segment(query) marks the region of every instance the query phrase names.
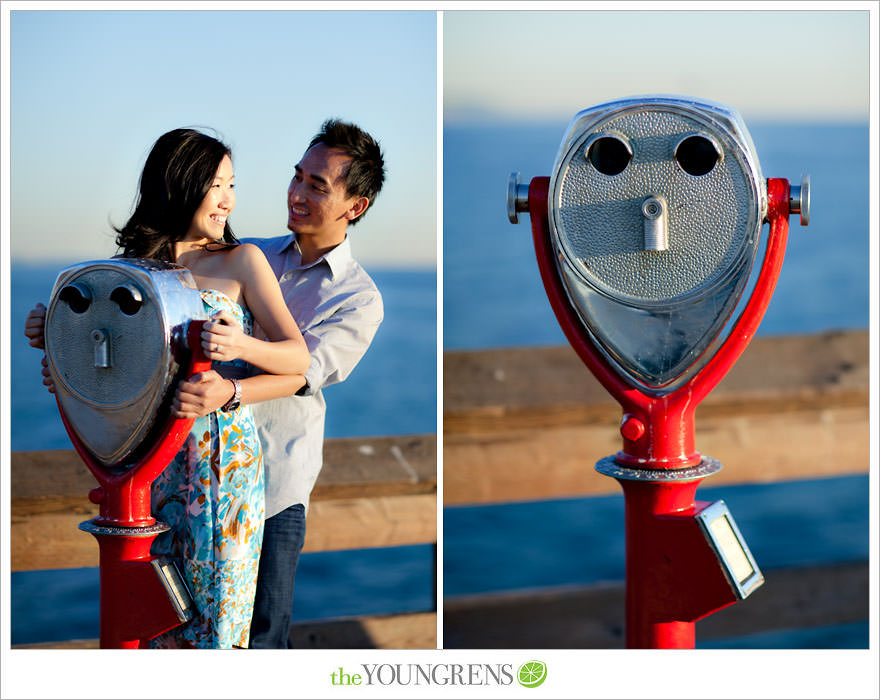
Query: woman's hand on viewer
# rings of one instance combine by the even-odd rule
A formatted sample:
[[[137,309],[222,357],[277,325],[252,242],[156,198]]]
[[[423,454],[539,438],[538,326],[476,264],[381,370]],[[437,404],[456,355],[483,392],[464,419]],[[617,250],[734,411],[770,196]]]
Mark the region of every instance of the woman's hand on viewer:
[[[29,340],[30,346],[40,349],[45,350],[44,335],[44,331],[46,316],[46,306],[39,302],[28,314],[26,318],[24,333]],[[42,366],[41,373],[43,377],[42,382],[47,388],[50,393],[54,394],[55,390],[54,383],[49,372],[47,360],[44,353],[41,364]]]
[[[207,415],[219,409],[231,399],[234,393],[234,387],[231,381],[222,377],[214,369],[194,375],[188,379],[179,383],[171,406],[173,417],[178,418],[195,418]]]
[[[42,359],[42,368],[41,372],[43,377],[42,383],[46,386],[49,392],[50,393],[54,394],[55,390],[54,383],[49,372],[47,359],[46,359],[45,354]]]
[[[233,315],[226,311],[220,311],[215,314],[204,324],[201,336],[202,347],[205,354],[211,361],[230,361],[242,357],[246,352],[246,345],[251,339],[241,328]]]
[[[42,303],[38,303],[28,314],[26,318],[24,333],[29,340],[30,346],[40,349],[45,349],[44,340],[44,330],[46,318],[46,308]]]

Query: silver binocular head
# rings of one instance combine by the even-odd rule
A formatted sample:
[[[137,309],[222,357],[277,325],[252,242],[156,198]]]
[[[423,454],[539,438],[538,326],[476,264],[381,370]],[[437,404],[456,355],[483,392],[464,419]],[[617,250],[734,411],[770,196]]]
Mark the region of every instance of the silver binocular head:
[[[200,296],[190,272],[179,266],[153,261],[123,258],[82,263],[62,270],[55,283],[46,316],[45,333],[46,358],[60,406],[68,423],[97,460],[106,467],[125,468],[134,457],[153,443],[161,414],[187,361],[186,330],[189,321],[206,318]]]
[[[675,96],[648,96],[622,99],[586,109],[574,117],[558,151],[549,185],[548,217],[557,266],[571,303],[601,350],[631,378],[648,390],[665,390],[702,365],[701,357],[730,317],[748,279],[754,261],[767,208],[766,187],[751,138],[737,111],[716,103]]]

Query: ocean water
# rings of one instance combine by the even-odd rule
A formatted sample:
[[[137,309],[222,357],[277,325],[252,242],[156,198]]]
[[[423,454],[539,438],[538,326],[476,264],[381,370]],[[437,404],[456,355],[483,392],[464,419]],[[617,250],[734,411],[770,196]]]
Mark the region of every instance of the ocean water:
[[[566,340],[547,301],[535,260],[528,214],[522,214],[518,225],[509,224],[506,213],[506,187],[511,171],[520,171],[523,184],[538,176],[550,176],[555,154],[568,122],[544,124],[459,127],[447,124],[444,134],[444,230],[443,239],[444,349],[566,344]],[[749,124],[765,177],[785,178],[797,186],[803,173],[810,173],[812,185],[811,223],[803,228],[793,216],[782,274],[759,333],[775,334],[816,332],[833,328],[868,328],[869,243],[868,234],[868,125],[789,125]]]
[[[436,276],[433,270],[369,270],[384,297],[385,317],[370,349],[346,382],[325,389],[327,405],[326,436],[335,437],[436,433]],[[366,614],[432,610],[434,605],[435,554],[431,545],[303,554],[298,568],[294,619],[308,620]],[[23,334],[24,318],[37,301],[47,302],[59,266],[36,266],[13,263],[11,271],[11,361],[14,368],[11,379],[11,450],[70,449],[70,443],[62,425],[54,399],[41,385],[40,352],[29,347]],[[98,568],[58,571],[13,572],[11,580],[11,643],[16,644],[98,637]]]
[[[528,214],[521,215],[518,226],[507,222],[506,191],[509,173],[519,170],[524,184],[536,176],[549,176],[567,120],[554,123],[481,126],[446,124],[444,135],[443,338],[445,350],[567,344],[546,298],[535,261]],[[819,332],[834,329],[867,329],[869,324],[868,131],[867,124],[749,124],[765,177],[780,177],[798,185],[803,172],[812,175],[811,225],[802,228],[793,216],[783,270],[772,301],[758,333],[770,335]],[[449,596],[617,580],[624,578],[623,498],[614,496],[444,509],[444,595]],[[868,559],[868,476],[862,475],[812,481],[699,489],[701,500],[725,499],[766,577],[777,567]],[[866,648],[868,621],[819,629],[790,630],[699,644],[706,647],[745,648]]]
[[[436,277],[433,270],[369,270],[383,296],[386,315],[369,350],[346,382],[327,388],[324,393],[328,407],[325,429],[327,437],[344,437],[428,433],[436,432]],[[41,389],[40,351],[30,348],[23,334],[24,318],[37,302],[47,303],[56,275],[63,265],[46,266],[12,262],[11,270],[11,361],[14,368],[11,379],[11,450],[66,449],[69,444],[52,395]]]
[[[616,581],[625,578],[624,503],[620,494],[527,503],[514,503],[483,507],[457,507],[444,510],[444,596],[451,596]],[[725,485],[720,487],[700,486],[698,498],[707,501],[725,501],[766,580],[772,581],[775,568],[861,561],[868,559],[869,481],[867,474],[770,484]],[[868,644],[868,620],[854,624],[772,631],[740,638],[700,641],[697,625],[698,648],[866,648]]]

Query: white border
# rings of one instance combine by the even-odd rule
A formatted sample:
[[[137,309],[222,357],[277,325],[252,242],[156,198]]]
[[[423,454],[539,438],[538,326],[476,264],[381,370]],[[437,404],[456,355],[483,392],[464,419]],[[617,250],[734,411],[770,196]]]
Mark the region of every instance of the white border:
[[[834,10],[870,10],[870,64],[871,110],[870,312],[871,540],[871,650],[847,651],[674,652],[582,650],[465,651],[445,650],[403,651],[384,650],[344,651],[253,652],[243,655],[232,652],[155,652],[148,655],[135,652],[31,651],[9,649],[9,585],[9,556],[2,556],[2,680],[0,697],[143,698],[166,697],[209,698],[368,697],[493,697],[624,698],[628,697],[683,698],[729,697],[876,698],[880,693],[877,675],[878,627],[878,416],[878,298],[878,172],[877,51],[878,23],[877,2],[835,2]],[[545,660],[549,668],[547,682],[537,689],[450,686],[423,688],[384,686],[376,688],[332,687],[328,673],[340,666],[356,668],[361,663],[473,664],[506,663],[517,665],[532,658]],[[442,71],[442,12],[438,14],[438,240],[437,369],[438,495],[442,499]],[[514,9],[657,9],[654,3],[482,2],[409,3],[379,3],[393,9]],[[3,2],[1,39],[4,92],[0,114],[0,152],[9,153],[9,105],[5,91],[9,81],[9,11],[16,9],[71,9],[65,2]],[[2,228],[0,318],[9,319],[9,161],[4,157],[0,177],[0,224]],[[0,444],[9,445],[9,328],[4,322],[2,334]],[[247,9],[328,9],[325,2],[252,2]],[[790,2],[717,3],[712,9],[792,9]],[[9,476],[8,451],[3,451],[0,479],[4,524],[8,513]],[[126,9],[169,9],[169,3],[131,2]],[[333,9],[376,9],[375,5],[340,1]],[[205,2],[172,3],[176,9],[205,9]],[[212,2],[211,10],[236,9],[239,2]],[[810,89],[796,80],[797,56],[792,56],[793,89]],[[438,507],[438,548],[442,553],[442,507]],[[79,4],[84,9],[108,9],[105,2]],[[4,527],[0,547],[9,552],[9,531]],[[810,10],[826,4],[798,3],[797,10]],[[438,641],[442,640],[442,602],[438,614]],[[438,562],[438,595],[442,601],[442,570]]]
[[[436,223],[437,237],[437,281],[437,306],[436,327],[437,349],[437,417],[436,480],[437,486],[436,559],[436,588],[437,596],[436,643],[438,650],[443,648],[443,568],[443,495],[444,491],[443,468],[443,349],[444,345],[443,260],[443,145],[443,17],[441,12],[436,12],[437,85],[437,173],[436,178],[437,186]]]

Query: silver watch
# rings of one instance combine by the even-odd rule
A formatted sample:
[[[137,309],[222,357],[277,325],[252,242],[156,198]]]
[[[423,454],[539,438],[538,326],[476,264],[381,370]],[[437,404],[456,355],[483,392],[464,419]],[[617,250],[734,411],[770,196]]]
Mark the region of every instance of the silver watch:
[[[234,388],[234,393],[228,402],[221,407],[221,410],[226,411],[232,411],[237,409],[240,407],[241,393],[241,383],[236,378],[230,378],[230,380],[233,384]]]

